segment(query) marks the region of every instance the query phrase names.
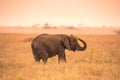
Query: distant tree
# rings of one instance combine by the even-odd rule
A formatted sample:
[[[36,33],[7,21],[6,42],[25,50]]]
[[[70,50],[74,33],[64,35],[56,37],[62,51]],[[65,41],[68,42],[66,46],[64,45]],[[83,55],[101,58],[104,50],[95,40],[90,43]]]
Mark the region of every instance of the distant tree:
[[[22,27],[19,25],[15,26],[18,27]]]
[[[39,27],[41,25],[39,24],[36,24],[32,25],[32,27]]]
[[[107,26],[104,25],[101,27],[105,28]]]
[[[58,29],[56,28],[58,27],[54,26],[49,25],[51,24],[45,23],[43,27],[43,28],[48,29]]]
[[[57,29],[57,26],[54,26],[51,28],[56,29]]]
[[[75,29],[73,30],[78,29],[73,26],[68,26],[64,28],[69,29]]]
[[[44,28],[46,29],[50,28],[49,24],[47,23],[45,23],[43,27]]]
[[[79,23],[78,26],[81,27],[85,24],[82,23]]]
[[[116,30],[115,33],[118,35],[120,35],[120,30]]]

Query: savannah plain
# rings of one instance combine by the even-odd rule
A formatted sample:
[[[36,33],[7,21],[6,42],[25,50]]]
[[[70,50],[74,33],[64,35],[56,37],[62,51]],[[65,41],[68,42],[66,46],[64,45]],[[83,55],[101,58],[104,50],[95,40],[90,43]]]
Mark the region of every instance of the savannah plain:
[[[117,30],[119,29],[103,28],[99,28],[101,29],[96,28],[90,29],[92,28],[82,28],[78,30],[70,30],[66,29],[66,30],[61,29],[57,31],[57,29],[49,29],[29,28],[13,28],[1,27],[0,30],[0,80],[119,80],[120,78],[120,35],[116,35],[113,30]],[[58,57],[56,56],[48,59],[48,61],[46,65],[44,65],[42,61],[39,63],[35,63],[31,49],[31,43],[32,39],[41,33],[58,34],[63,33],[68,35],[73,34],[78,37],[84,40],[87,44],[87,48],[85,51],[81,52],[77,51],[75,52],[66,50],[65,52],[66,52],[67,63],[62,63],[58,64]],[[80,45],[82,45],[81,42]]]

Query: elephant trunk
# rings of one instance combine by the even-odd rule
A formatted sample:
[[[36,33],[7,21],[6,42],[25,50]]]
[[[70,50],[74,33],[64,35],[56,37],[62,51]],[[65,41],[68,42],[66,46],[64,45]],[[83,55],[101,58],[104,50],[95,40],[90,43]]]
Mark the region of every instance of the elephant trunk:
[[[79,38],[78,40],[82,42],[84,46],[82,48],[80,45],[78,50],[80,51],[84,51],[87,47],[86,42],[85,44],[85,40],[84,42],[83,40]]]

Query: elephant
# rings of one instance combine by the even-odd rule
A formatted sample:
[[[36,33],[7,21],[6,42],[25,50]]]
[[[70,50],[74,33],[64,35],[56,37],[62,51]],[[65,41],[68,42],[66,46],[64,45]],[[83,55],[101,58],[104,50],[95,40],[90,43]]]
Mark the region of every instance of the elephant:
[[[31,46],[34,58],[36,62],[40,62],[41,58],[42,60],[46,65],[47,60],[52,57],[58,55],[58,63],[62,62],[66,62],[65,48],[66,49],[68,49],[70,51],[77,51],[75,50],[80,51],[84,51],[87,47],[86,42],[81,39],[76,37],[72,35],[70,36],[63,34],[41,34],[34,38],[31,44]],[[77,40],[81,41],[82,42],[84,46],[80,46]]]

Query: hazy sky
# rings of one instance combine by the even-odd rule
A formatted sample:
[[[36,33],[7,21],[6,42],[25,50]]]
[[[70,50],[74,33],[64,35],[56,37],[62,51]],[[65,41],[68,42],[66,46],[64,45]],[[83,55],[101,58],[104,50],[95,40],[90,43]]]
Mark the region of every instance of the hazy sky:
[[[120,0],[0,0],[0,25],[12,26],[19,25],[29,25],[40,24],[42,25],[47,22],[48,23],[55,25],[77,25],[82,23],[83,24],[89,26],[100,26],[104,25],[109,26],[120,26]]]

